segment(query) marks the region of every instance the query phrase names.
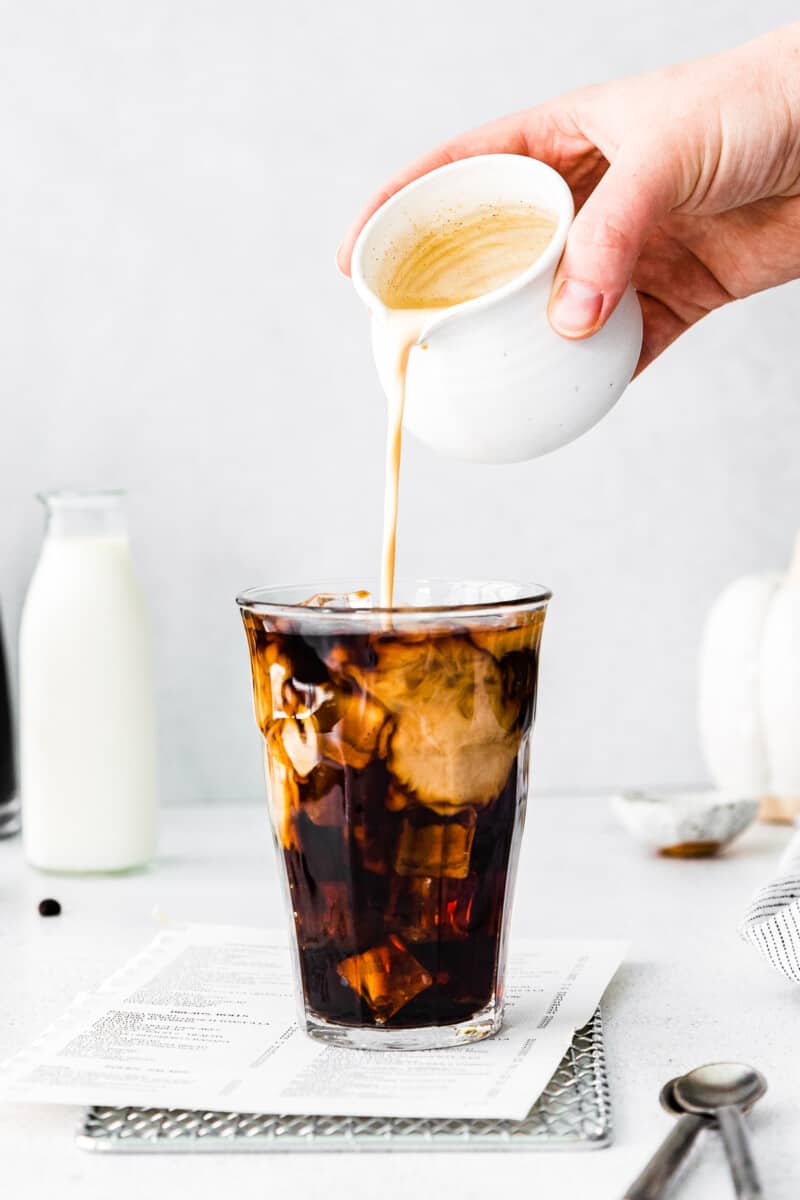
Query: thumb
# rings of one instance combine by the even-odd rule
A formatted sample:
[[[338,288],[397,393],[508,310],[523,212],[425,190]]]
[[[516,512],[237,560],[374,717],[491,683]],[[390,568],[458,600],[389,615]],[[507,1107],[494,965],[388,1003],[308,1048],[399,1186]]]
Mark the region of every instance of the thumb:
[[[676,189],[669,161],[654,162],[653,146],[636,153],[630,148],[615,159],[578,214],[569,232],[565,250],[555,276],[549,306],[549,320],[555,331],[565,337],[575,339],[588,337],[602,327],[614,310],[630,280],[642,246],[655,225],[667,215],[675,203]]]

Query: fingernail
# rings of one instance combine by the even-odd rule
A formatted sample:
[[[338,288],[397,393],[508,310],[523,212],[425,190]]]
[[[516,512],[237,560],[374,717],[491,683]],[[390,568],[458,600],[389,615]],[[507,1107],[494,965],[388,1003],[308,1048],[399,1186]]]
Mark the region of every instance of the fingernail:
[[[561,284],[551,305],[550,320],[557,332],[570,336],[575,336],[588,333],[594,329],[600,316],[603,303],[603,294],[592,285],[576,280],[566,279]]]

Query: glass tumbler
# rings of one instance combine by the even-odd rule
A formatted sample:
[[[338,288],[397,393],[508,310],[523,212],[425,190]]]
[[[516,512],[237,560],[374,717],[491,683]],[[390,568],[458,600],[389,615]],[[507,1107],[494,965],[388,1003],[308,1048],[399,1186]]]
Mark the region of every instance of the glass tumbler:
[[[312,1036],[356,1048],[421,1049],[454,1046],[489,1036],[501,1027],[507,936],[528,783],[529,740],[535,711],[540,640],[549,592],[537,586],[493,582],[399,581],[393,610],[372,607],[369,594],[339,580],[325,594],[308,587],[251,589],[238,597],[250,651],[256,718],[263,737],[271,818],[293,921],[292,943],[302,1027]]]

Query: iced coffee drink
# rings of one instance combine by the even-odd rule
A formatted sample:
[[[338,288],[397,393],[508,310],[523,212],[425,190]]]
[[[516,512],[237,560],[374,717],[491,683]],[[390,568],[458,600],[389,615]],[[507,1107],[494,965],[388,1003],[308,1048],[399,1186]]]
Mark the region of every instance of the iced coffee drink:
[[[271,813],[292,911],[303,1019],[309,1033],[352,1046],[414,1048],[453,1045],[490,1035],[502,1019],[504,957],[513,880],[527,792],[529,737],[534,714],[540,639],[548,592],[497,584],[428,584],[403,586],[392,613],[373,608],[367,593],[309,596],[300,589],[264,589],[239,596],[250,651],[257,721],[263,736]]]

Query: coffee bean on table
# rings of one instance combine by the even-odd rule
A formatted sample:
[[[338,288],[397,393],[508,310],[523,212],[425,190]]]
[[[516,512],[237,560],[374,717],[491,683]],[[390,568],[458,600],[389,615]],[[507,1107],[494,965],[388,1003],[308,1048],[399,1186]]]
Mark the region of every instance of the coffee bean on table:
[[[45,917],[58,916],[61,912],[61,905],[56,899],[50,898],[46,898],[41,900],[38,906],[38,911],[41,916]]]

